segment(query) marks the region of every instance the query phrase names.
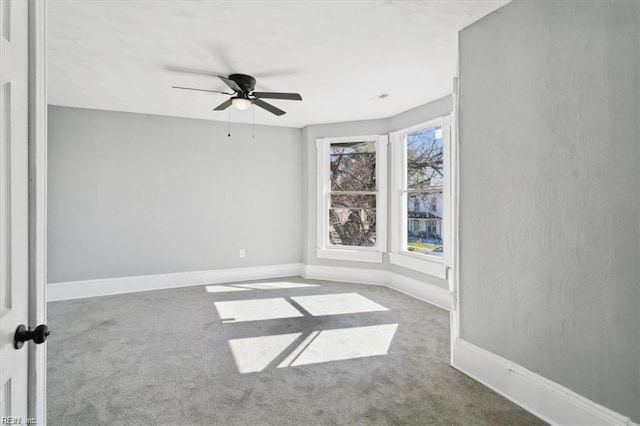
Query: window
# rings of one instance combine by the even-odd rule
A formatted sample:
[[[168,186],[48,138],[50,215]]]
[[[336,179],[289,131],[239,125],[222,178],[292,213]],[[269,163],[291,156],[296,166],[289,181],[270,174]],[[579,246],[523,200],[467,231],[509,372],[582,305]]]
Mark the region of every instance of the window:
[[[382,263],[382,254],[386,249],[386,136],[376,136],[349,138],[329,138],[317,140],[318,156],[318,240],[317,257],[322,258]]]
[[[433,251],[442,247],[442,216],[444,165],[443,156],[443,133],[441,124],[416,130],[405,135],[405,160],[403,165],[406,170],[406,183],[401,190],[406,197],[406,213],[408,218],[412,218],[414,226],[409,228],[402,249],[417,253],[432,255],[443,255],[438,251]]]
[[[392,152],[392,207],[391,214],[392,234],[390,259],[392,263],[442,278],[446,278],[446,264],[445,259],[448,254],[450,234],[448,216],[450,211],[449,158],[449,118],[442,118],[391,134]]]

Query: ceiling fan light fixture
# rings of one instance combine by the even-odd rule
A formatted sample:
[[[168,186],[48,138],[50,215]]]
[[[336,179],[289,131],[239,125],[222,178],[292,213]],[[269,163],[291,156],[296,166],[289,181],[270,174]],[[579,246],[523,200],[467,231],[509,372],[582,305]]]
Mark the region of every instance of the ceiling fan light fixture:
[[[252,102],[250,99],[242,97],[233,97],[231,100],[232,105],[236,107],[237,109],[241,110],[245,110],[249,108],[251,106]]]

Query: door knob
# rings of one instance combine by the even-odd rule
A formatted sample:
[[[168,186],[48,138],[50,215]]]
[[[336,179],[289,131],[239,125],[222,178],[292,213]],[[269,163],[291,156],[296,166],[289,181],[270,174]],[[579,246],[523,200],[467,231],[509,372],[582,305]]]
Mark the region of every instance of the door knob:
[[[14,345],[15,349],[19,349],[23,347],[24,343],[29,340],[33,340],[35,344],[40,344],[46,341],[47,338],[51,333],[47,326],[43,324],[38,326],[33,330],[29,330],[24,324],[20,324],[16,330],[14,338]]]

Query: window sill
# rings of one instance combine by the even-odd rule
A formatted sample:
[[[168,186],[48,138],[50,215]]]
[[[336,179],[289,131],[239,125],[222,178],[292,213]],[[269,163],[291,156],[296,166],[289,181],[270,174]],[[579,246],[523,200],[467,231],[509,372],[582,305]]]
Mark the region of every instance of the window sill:
[[[375,263],[382,263],[383,253],[378,251],[365,251],[349,249],[336,249],[316,248],[316,254],[317,258],[322,259],[342,260]]]
[[[446,279],[447,275],[447,269],[444,264],[443,260],[432,257],[428,257],[424,254],[425,258],[419,258],[409,254],[389,253],[390,263],[399,266],[436,277],[442,279]]]

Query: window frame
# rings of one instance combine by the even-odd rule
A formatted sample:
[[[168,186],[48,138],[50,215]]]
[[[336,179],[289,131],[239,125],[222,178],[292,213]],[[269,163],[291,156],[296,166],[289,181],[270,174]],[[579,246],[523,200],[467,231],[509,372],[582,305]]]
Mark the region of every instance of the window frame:
[[[316,140],[317,156],[317,215],[316,257],[320,259],[342,260],[375,263],[382,263],[384,254],[387,250],[387,153],[388,135],[366,135],[363,136],[319,138]],[[344,246],[331,245],[329,241],[329,213],[331,189],[330,174],[330,145],[337,143],[346,143],[368,141],[375,142],[376,154],[376,245],[372,247]]]
[[[451,178],[454,172],[451,159],[451,124],[450,115],[439,117],[390,133],[391,157],[391,177],[390,181],[391,193],[390,203],[391,207],[390,216],[390,249],[389,253],[390,263],[396,265],[443,279],[447,279],[447,270],[452,267],[453,230],[452,225],[452,195]],[[443,257],[437,256],[413,253],[405,249],[405,241],[407,234],[407,219],[406,195],[407,197],[406,135],[426,128],[433,127],[438,125],[442,128],[443,136],[443,163],[444,167],[443,188],[443,207],[442,228],[445,234],[443,241]]]

